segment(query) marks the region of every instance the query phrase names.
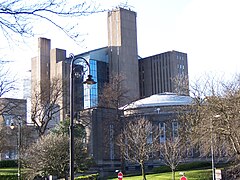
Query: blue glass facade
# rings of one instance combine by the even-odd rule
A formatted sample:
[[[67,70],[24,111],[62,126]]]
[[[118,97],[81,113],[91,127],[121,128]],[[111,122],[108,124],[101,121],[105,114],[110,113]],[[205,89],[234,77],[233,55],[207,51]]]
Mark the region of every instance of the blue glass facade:
[[[97,106],[98,102],[98,84],[93,84],[95,85],[84,85],[84,109]],[[97,61],[95,60],[91,60],[91,58],[89,62],[90,66],[90,74],[91,74],[94,81],[96,81],[98,80],[97,73]]]
[[[88,62],[90,66],[90,72],[87,72],[85,75],[84,79],[86,79],[88,74],[91,74],[93,79],[97,82],[96,84],[92,85],[84,85],[84,96],[83,94],[84,100],[84,109],[88,108],[95,107],[98,105],[98,96],[100,91],[101,93],[101,89],[106,81],[107,83],[108,81],[108,49],[107,48],[103,48],[95,50],[83,54],[78,56],[81,56],[85,58]]]

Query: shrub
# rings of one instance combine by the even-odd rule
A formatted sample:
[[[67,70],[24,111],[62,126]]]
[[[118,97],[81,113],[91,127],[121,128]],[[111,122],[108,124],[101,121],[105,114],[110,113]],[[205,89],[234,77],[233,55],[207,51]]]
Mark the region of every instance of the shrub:
[[[207,168],[211,167],[211,162],[205,161],[197,161],[195,162],[180,164],[179,165],[177,168],[177,170],[181,171],[186,170],[198,169]]]
[[[159,167],[154,167],[153,170],[154,173],[159,173],[170,172],[171,170],[169,166],[164,165]]]

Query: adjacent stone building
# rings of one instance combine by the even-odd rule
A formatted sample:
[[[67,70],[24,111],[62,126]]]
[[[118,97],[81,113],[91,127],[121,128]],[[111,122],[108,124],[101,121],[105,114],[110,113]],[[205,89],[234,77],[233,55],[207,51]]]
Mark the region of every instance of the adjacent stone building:
[[[2,98],[0,98],[0,130],[1,128],[0,134],[1,138],[0,153],[0,160],[11,159],[15,159],[17,158],[18,144],[18,126],[24,126],[26,123],[26,115],[27,109],[26,104],[26,100],[22,99]],[[9,126],[13,125],[17,127],[12,130]]]

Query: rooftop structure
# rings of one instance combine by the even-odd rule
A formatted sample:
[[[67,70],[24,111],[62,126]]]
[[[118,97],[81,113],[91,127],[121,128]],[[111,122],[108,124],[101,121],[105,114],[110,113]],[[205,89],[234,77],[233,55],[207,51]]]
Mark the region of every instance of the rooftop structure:
[[[156,94],[136,101],[131,103],[131,104],[125,106],[121,108],[125,110],[136,108],[152,107],[171,106],[175,106],[188,105],[192,103],[193,101],[193,100],[190,96],[186,96],[178,95],[174,93],[170,93],[166,92],[164,93]]]

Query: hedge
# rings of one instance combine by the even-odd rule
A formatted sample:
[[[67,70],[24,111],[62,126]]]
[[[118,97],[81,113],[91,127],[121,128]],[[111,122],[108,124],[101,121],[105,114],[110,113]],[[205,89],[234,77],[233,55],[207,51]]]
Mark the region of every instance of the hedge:
[[[3,160],[1,161],[0,162],[0,168],[6,168],[13,167],[17,167],[18,165],[17,161],[15,160]]]
[[[207,168],[211,167],[211,162],[203,161],[199,162],[195,162],[180,164],[178,165],[176,170],[179,171],[188,170]],[[171,170],[172,169],[168,166],[165,165],[163,166],[153,168],[153,172],[156,173],[170,172]]]
[[[0,180],[16,180],[17,178],[17,176],[15,175],[0,175]]]

